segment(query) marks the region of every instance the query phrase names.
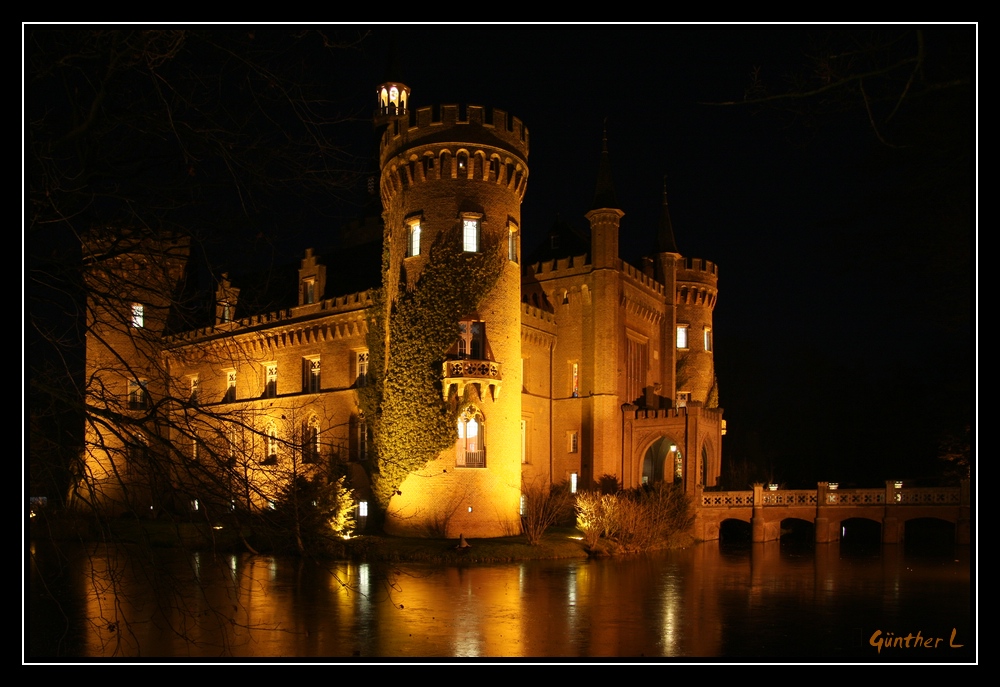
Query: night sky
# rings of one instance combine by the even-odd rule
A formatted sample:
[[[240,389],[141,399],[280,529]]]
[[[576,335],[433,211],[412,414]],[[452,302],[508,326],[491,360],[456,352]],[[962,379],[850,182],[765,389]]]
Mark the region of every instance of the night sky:
[[[343,116],[343,146],[356,170],[374,171],[371,119],[375,91],[394,55],[398,78],[411,87],[413,107],[460,102],[496,107],[519,117],[530,130],[529,181],[521,219],[526,257],[559,218],[583,230],[596,182],[603,132],[606,128],[614,182],[622,211],[621,256],[632,263],[651,247],[661,214],[664,180],[678,249],[685,256],[709,259],[719,265],[719,298],[715,313],[715,354],[721,402],[729,422],[723,461],[752,463],[755,476],[803,486],[822,478],[866,485],[891,477],[922,478],[935,474],[937,443],[969,425],[974,411],[973,282],[976,26],[926,26],[921,87],[905,85],[911,69],[851,81],[851,87],[761,104],[720,105],[744,100],[754,73],[767,94],[808,92],[914,55],[914,27],[734,26],[551,27],[349,27],[372,32],[354,48],[325,53],[320,69]],[[328,245],[337,222],[319,217],[268,222],[274,243],[293,260],[309,245]],[[873,128],[860,90],[873,102]],[[871,43],[888,49],[864,51]]]

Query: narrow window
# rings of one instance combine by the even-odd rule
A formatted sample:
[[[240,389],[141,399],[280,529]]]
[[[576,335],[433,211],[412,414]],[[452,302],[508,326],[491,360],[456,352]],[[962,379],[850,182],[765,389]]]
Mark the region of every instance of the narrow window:
[[[276,465],[278,461],[278,442],[276,426],[273,423],[269,425],[265,439],[265,457],[261,464],[268,465]]]
[[[318,462],[320,453],[319,435],[318,426],[314,417],[310,422],[305,425],[303,429],[303,442],[302,449],[303,463],[311,464]]]
[[[688,349],[688,325],[677,325],[676,347],[679,349]]]
[[[360,418],[358,422],[358,436],[357,440],[358,444],[358,459],[362,461],[368,459],[368,430],[366,421],[364,418]]]
[[[459,329],[460,335],[458,348],[458,352],[461,357],[481,360],[486,358],[486,351],[485,322],[477,320],[464,320],[459,322]]]
[[[421,225],[419,220],[412,220],[409,224],[407,247],[407,257],[415,257],[420,255],[421,241]]]
[[[573,494],[577,493],[578,485],[578,473],[574,472],[570,474],[570,490]]]
[[[567,433],[567,453],[578,453],[578,431],[571,431]]]
[[[358,502],[358,517],[367,517],[368,513],[368,502],[364,500]]]
[[[458,420],[457,426],[458,434],[458,442],[456,460],[456,465],[467,467],[485,467],[484,419],[482,413],[471,405],[463,411]]]
[[[521,456],[521,464],[527,464],[527,452],[526,448],[527,436],[527,420],[523,419],[520,422]]]
[[[192,376],[190,379],[190,390],[189,403],[192,405],[197,405],[199,401],[200,380],[198,376]]]
[[[478,252],[480,244],[480,219],[465,218],[463,221],[463,250],[466,252]]]
[[[303,304],[314,304],[316,301],[316,281],[312,278],[303,280]]]
[[[369,356],[368,351],[360,351],[356,353],[356,387],[363,387],[367,385],[367,375]]]
[[[131,309],[132,313],[131,320],[131,326],[134,328],[143,328],[144,324],[144,305],[140,303],[133,303]]]
[[[712,345],[712,331],[710,327],[704,327],[704,351],[710,352],[713,350]]]
[[[303,391],[306,393],[317,393],[320,391],[321,371],[320,358],[317,357],[303,359]]]
[[[518,263],[519,261],[519,231],[517,227],[512,224],[509,229],[508,244],[508,257],[511,262]]]
[[[228,302],[223,302],[222,305],[221,322],[226,323],[231,322],[233,318],[233,309],[232,305]]]
[[[229,370],[227,373],[227,387],[224,399],[224,402],[232,403],[236,400],[236,370]]]
[[[265,376],[266,380],[263,398],[272,398],[276,397],[277,383],[277,363],[267,363],[265,366]]]
[[[197,461],[199,456],[199,442],[197,436],[192,436],[191,439],[190,456],[192,461]]]
[[[579,398],[579,364],[575,362],[572,363],[571,378],[572,385],[571,394],[573,398]]]

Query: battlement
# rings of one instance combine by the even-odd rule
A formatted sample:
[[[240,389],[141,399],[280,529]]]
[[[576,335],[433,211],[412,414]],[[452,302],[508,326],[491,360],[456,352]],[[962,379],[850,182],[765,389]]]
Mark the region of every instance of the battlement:
[[[677,277],[680,280],[691,281],[710,281],[714,284],[718,279],[718,266],[713,262],[704,259],[696,258],[683,258],[678,262]]]
[[[665,293],[665,286],[635,267],[623,261],[621,261],[622,271],[628,276],[650,290],[655,292],[661,296]]]
[[[581,254],[583,255],[573,256],[540,262],[529,265],[527,267],[531,274],[544,277],[563,276],[562,272],[578,273],[590,267],[587,254]]]
[[[234,321],[177,333],[165,339],[168,344],[184,344],[221,335],[229,335],[235,332],[250,330],[286,322],[355,311],[368,308],[373,302],[370,290],[322,300],[317,311],[304,316],[293,313],[295,309],[289,308],[240,318]]]
[[[521,120],[501,110],[477,105],[446,104],[440,106],[420,108],[392,121],[380,142],[380,159],[383,164],[404,148],[425,143],[463,142],[493,146],[505,149],[526,161],[529,150],[529,132]]]

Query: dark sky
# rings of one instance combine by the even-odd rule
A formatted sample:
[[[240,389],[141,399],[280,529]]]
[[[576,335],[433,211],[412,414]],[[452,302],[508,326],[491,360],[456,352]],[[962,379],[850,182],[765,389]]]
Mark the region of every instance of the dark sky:
[[[679,251],[718,263],[720,276],[714,329],[721,402],[729,422],[725,460],[751,462],[790,482],[829,477],[847,483],[846,471],[862,480],[930,475],[938,440],[970,424],[973,400],[973,240],[974,236],[976,25],[923,26],[923,61],[915,74],[910,60],[917,54],[916,26],[731,26],[552,27],[312,27],[340,35],[372,29],[356,47],[324,53],[318,67],[342,113],[355,119],[343,125],[343,146],[357,168],[374,168],[370,113],[392,57],[416,107],[445,103],[476,104],[500,108],[520,118],[530,130],[529,181],[521,218],[526,255],[559,217],[583,230],[595,184],[605,126],[622,219],[621,256],[631,262],[649,248],[658,226],[665,181]],[[295,260],[307,245],[328,245],[334,222],[319,216],[293,224],[274,217],[275,245]],[[757,106],[717,104],[743,100],[754,74],[768,94],[819,92]],[[266,32],[292,29],[259,27],[257,44]],[[821,90],[847,78],[848,88]]]

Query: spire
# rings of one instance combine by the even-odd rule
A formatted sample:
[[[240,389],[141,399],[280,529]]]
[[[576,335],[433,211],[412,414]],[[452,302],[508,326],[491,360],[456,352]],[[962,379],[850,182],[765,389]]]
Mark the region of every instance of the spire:
[[[664,174],[663,187],[663,194],[662,211],[659,229],[658,228],[656,251],[660,252],[679,253],[676,244],[672,224],[669,214],[666,187],[666,177]]]
[[[603,137],[603,143],[601,160],[598,177],[594,200],[592,204],[592,209],[605,208],[610,208],[619,209],[619,207],[612,180],[610,158],[608,153],[606,119],[605,118]]]

